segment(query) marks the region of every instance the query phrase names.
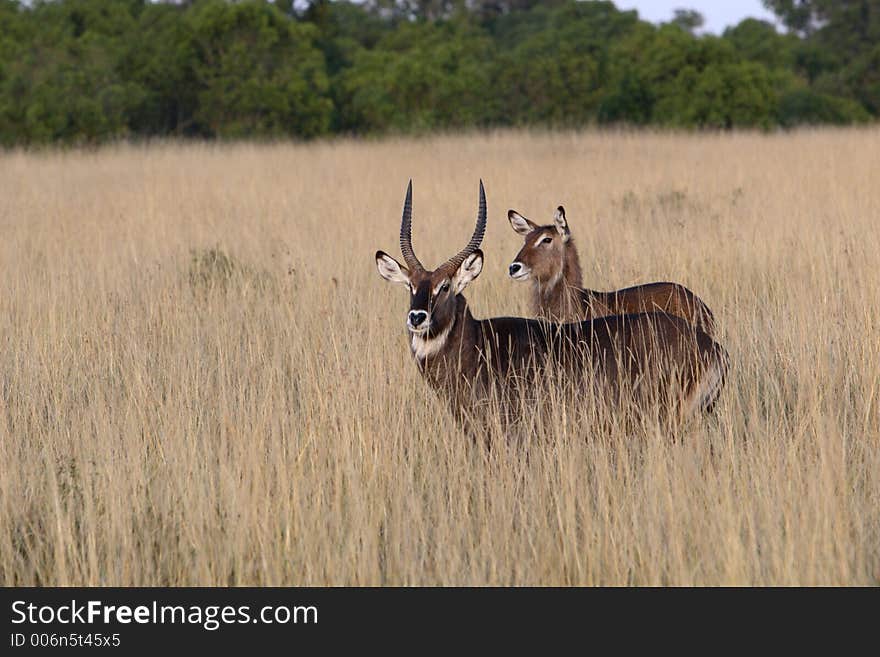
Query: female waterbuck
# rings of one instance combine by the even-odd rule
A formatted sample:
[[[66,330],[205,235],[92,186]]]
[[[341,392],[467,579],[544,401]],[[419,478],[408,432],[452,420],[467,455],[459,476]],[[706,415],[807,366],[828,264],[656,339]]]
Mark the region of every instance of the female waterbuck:
[[[478,249],[486,228],[486,198],[480,181],[479,206],[476,228],[466,247],[434,270],[427,270],[416,257],[411,243],[412,195],[411,180],[404,203],[399,243],[406,267],[382,251],[375,253],[379,274],[388,281],[406,285],[411,295],[406,321],[413,356],[427,382],[450,402],[454,415],[466,423],[481,416],[481,407],[493,399],[509,399],[512,387],[534,400],[542,375],[552,370],[561,374],[562,381],[581,394],[616,394],[624,389],[639,393],[639,400],[654,390],[653,398],[676,407],[674,416],[685,416],[711,407],[723,386],[728,361],[724,349],[704,333],[680,318],[663,313],[641,313],[566,324],[520,318],[504,317],[480,320],[474,319],[461,292],[482,272],[483,253]]]
[[[534,314],[560,321],[577,321],[608,315],[660,311],[681,317],[710,336],[714,336],[715,330],[714,318],[710,310],[695,294],[680,284],[668,282],[655,282],[609,292],[596,291],[583,288],[580,262],[563,207],[559,205],[552,224],[538,225],[513,210],[509,210],[508,218],[515,232],[524,237],[524,245],[508,268],[510,277],[518,281],[531,280],[533,284],[532,303]]]

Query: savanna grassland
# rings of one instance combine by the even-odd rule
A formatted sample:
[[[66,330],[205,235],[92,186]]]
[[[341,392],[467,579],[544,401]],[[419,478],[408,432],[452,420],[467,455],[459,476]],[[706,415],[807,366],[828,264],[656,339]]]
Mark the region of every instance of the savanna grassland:
[[[684,135],[635,133],[501,134],[301,145],[123,145],[89,152],[0,153],[0,585],[755,584],[877,584],[880,579],[880,228],[880,132],[873,129],[781,134]],[[484,273],[465,292],[476,317],[527,313],[527,287],[508,280],[505,269],[522,242],[505,220],[508,207],[544,223],[562,202],[577,242],[588,287],[608,289],[654,280],[682,281],[713,309],[732,369],[714,416],[693,421],[675,442],[661,431],[590,427],[572,407],[558,405],[525,444],[484,446],[470,443],[417,373],[405,337],[406,292],[379,279],[372,256],[378,248],[398,256],[397,235],[406,180],[414,179],[414,245],[429,267],[461,249],[473,229],[479,177],[485,181],[490,210]]]

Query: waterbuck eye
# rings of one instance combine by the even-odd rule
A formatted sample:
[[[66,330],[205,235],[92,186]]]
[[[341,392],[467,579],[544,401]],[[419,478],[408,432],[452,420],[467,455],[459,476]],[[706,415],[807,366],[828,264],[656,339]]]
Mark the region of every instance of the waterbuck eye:
[[[545,236],[540,242],[539,244],[549,244],[551,243],[553,238],[550,236]]]
[[[450,283],[447,281],[441,286],[440,291],[445,293],[446,292],[450,289]]]

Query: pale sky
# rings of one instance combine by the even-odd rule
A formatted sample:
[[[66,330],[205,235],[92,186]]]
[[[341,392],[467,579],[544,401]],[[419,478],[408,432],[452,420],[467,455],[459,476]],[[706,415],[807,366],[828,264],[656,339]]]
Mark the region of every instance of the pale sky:
[[[721,34],[726,27],[735,25],[745,18],[752,17],[776,23],[775,15],[764,7],[761,0],[614,0],[615,5],[622,10],[637,9],[641,19],[653,22],[668,22],[673,17],[675,9],[692,9],[701,13],[706,20],[702,31]]]

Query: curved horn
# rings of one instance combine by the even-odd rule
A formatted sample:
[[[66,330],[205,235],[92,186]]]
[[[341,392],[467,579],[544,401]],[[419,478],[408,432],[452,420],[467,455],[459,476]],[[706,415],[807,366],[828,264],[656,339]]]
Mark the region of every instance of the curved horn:
[[[407,189],[403,210],[401,227],[400,232],[400,246],[402,254],[407,265],[411,271],[422,271],[424,269],[414,252],[412,246],[411,226],[412,220],[412,180],[410,179]]]
[[[480,180],[479,193],[479,207],[475,230],[467,246],[455,256],[447,261],[444,266],[457,270],[464,260],[479,247],[485,233],[487,216],[487,207],[485,193],[482,180]]]

